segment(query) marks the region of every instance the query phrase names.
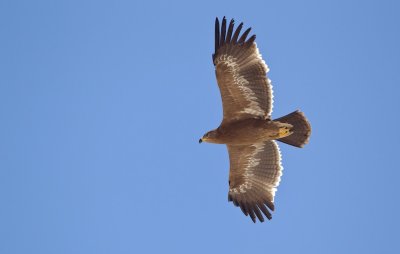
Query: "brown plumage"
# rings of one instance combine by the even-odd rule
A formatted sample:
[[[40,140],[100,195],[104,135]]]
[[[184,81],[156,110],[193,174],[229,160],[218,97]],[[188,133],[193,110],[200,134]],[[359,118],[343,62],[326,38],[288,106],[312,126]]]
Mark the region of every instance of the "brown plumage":
[[[275,120],[271,120],[273,98],[271,82],[266,75],[268,68],[261,56],[255,42],[255,34],[246,40],[252,28],[248,28],[240,37],[243,22],[234,30],[234,19],[231,20],[226,31],[226,20],[224,16],[221,27],[217,18],[215,24],[215,50],[213,57],[218,85],[220,90],[223,104],[223,120],[218,128],[205,134],[199,141],[227,145],[230,161],[229,189],[228,200],[239,206],[245,215],[249,215],[254,223],[257,217],[262,223],[264,219],[263,215],[269,219],[273,218],[270,213],[274,210],[274,196],[282,174],[281,157],[279,148],[276,140],[298,147],[301,147],[308,142],[311,132],[311,126],[302,112],[297,111]]]

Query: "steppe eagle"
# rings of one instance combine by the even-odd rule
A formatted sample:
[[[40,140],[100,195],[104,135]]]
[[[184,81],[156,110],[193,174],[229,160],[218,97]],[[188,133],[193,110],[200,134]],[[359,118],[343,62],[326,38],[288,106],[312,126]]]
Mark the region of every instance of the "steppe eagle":
[[[268,219],[272,218],[271,213],[274,209],[274,196],[282,174],[281,157],[280,151],[276,140],[298,147],[302,147],[308,142],[311,132],[311,126],[302,112],[296,111],[275,120],[271,119],[273,99],[271,82],[266,75],[268,68],[261,56],[255,42],[256,35],[252,35],[247,39],[251,29],[250,27],[240,36],[243,25],[241,22],[235,31],[233,18],[227,28],[227,22],[224,16],[221,26],[217,17],[215,23],[215,51],[212,57],[223,105],[223,120],[218,128],[206,133],[199,141],[220,144],[226,144],[229,153],[230,167],[228,200],[233,202],[235,206],[239,206],[246,216],[250,215],[254,223],[257,217],[262,223],[264,220],[263,213]]]

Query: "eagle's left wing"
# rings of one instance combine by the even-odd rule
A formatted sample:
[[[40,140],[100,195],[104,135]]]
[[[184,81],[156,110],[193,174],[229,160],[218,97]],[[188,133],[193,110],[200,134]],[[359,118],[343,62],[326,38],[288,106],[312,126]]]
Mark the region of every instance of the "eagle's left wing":
[[[269,219],[272,218],[271,213],[267,208],[274,212],[274,196],[282,174],[281,157],[279,147],[275,141],[267,141],[249,145],[227,145],[230,161],[229,189],[228,200],[233,202],[235,206],[239,206],[245,215],[250,215],[251,219],[255,222],[257,217],[262,223],[264,219],[261,212]]]
[[[227,30],[226,18],[223,17],[221,28],[217,17],[215,27],[215,52],[213,56],[218,85],[220,90],[223,106],[223,124],[241,119],[252,118],[257,118],[264,119],[270,117],[272,110],[273,97],[272,92],[272,87],[269,80],[266,75],[268,68],[261,56],[255,42],[255,34],[247,40],[246,39],[250,31],[250,27],[239,37],[243,24],[242,22],[234,32],[234,22],[232,19]]]

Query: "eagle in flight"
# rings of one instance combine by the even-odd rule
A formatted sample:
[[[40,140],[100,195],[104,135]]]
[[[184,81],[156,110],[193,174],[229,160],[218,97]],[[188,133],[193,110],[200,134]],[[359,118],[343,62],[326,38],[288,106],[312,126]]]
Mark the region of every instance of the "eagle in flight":
[[[233,18],[227,28],[227,22],[224,16],[221,26],[217,17],[215,23],[215,51],[212,57],[223,105],[223,119],[219,127],[206,133],[199,141],[220,144],[226,144],[229,155],[230,165],[228,201],[232,201],[235,206],[239,206],[246,216],[250,215],[254,223],[257,217],[262,223],[264,220],[263,213],[268,219],[272,218],[271,213],[274,209],[274,196],[282,174],[281,157],[280,151],[276,140],[297,147],[302,147],[308,142],[311,132],[310,124],[302,112],[296,111],[275,120],[271,118],[273,99],[271,82],[266,75],[268,68],[261,56],[255,42],[256,35],[252,35],[247,39],[251,29],[250,27],[240,36],[243,25],[241,22],[235,31]]]

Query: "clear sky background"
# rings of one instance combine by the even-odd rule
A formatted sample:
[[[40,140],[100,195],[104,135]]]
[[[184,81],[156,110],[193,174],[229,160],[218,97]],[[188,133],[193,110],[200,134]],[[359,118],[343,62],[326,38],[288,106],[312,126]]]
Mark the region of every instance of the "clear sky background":
[[[400,63],[400,7],[398,1],[143,1],[33,1],[1,0],[0,9],[0,253],[86,253],[400,253],[399,157]],[[253,28],[261,53],[271,69],[269,76],[274,84],[275,104],[273,116],[277,118],[298,109],[304,110],[314,129],[309,144],[303,150],[281,144],[284,172],[276,198],[276,210],[271,221],[255,224],[227,200],[229,163],[225,145],[198,144],[198,140],[205,132],[218,126],[222,115],[221,102],[211,59],[215,17],[224,15]]]

